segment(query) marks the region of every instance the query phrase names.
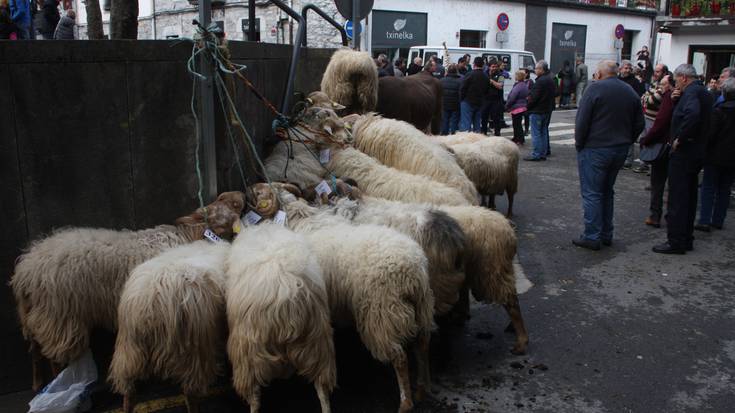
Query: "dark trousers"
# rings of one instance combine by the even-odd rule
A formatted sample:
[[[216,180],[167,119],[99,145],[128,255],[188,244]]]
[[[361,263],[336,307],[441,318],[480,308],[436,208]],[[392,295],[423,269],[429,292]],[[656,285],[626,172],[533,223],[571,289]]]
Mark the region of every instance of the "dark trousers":
[[[672,247],[684,249],[691,245],[693,241],[693,228],[696,215],[698,192],[698,175],[702,167],[702,162],[701,158],[693,156],[680,147],[679,150],[672,152],[669,160],[668,175],[669,189],[667,213],[666,217],[668,242]]]
[[[500,136],[500,132],[503,119],[503,104],[501,98],[495,99],[488,99],[485,103],[482,114],[482,125],[481,132],[486,135],[488,131],[488,121],[492,121],[495,136]]]
[[[445,135],[454,134],[459,128],[460,110],[448,110],[444,109],[443,112],[442,120],[441,135]]]
[[[529,132],[529,128],[530,122],[529,117],[530,115],[528,111],[523,114],[524,118],[524,126],[525,134],[528,134]]]
[[[659,222],[663,214],[663,197],[666,183],[668,176],[668,166],[669,162],[668,153],[661,156],[661,158],[655,161],[650,164],[651,168],[650,183],[651,188],[650,209],[650,217]]]
[[[517,143],[521,143],[521,144],[525,142],[525,138],[523,126],[523,122],[525,113],[526,112],[512,115],[512,121],[514,134],[513,141]]]
[[[706,225],[711,225],[722,228],[730,201],[730,194],[731,188],[735,179],[735,168],[727,168],[710,165],[705,165],[702,181],[701,190],[701,203],[699,224]]]

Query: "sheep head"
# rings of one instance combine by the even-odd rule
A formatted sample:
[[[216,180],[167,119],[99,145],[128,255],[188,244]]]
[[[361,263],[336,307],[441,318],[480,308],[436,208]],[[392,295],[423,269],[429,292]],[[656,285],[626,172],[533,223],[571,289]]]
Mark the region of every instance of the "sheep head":
[[[239,219],[245,204],[245,194],[237,191],[221,193],[215,201],[201,208],[188,215],[176,219],[175,225],[187,228],[199,236],[208,228],[218,235],[227,237],[232,235],[233,226]]]
[[[313,106],[304,110],[301,119],[301,125],[296,127],[319,147],[324,148],[336,146],[342,147],[346,145],[353,145],[353,140],[352,135],[345,126],[344,122],[337,115],[334,110],[322,107]]]
[[[308,104],[312,107],[319,107],[329,109],[336,111],[344,110],[345,106],[331,100],[327,94],[321,91],[317,91],[310,93],[306,100]]]

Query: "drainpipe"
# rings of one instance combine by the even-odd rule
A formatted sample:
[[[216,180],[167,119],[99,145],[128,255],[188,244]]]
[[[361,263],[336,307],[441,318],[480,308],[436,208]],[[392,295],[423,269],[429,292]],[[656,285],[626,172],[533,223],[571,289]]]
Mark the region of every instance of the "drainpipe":
[[[156,0],[152,0],[152,28],[153,40],[157,40],[156,25]]]

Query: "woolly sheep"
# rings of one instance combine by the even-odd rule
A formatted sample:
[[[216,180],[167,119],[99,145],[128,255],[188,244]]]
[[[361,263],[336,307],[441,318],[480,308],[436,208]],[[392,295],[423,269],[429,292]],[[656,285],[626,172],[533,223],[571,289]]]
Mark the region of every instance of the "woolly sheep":
[[[368,155],[378,160],[384,165],[417,175],[424,175],[434,180],[445,184],[460,191],[470,204],[478,205],[478,193],[473,184],[467,177],[452,155],[438,145],[428,140],[426,135],[409,123],[397,120],[385,118],[372,114],[368,114],[357,120],[352,128],[356,148]]]
[[[478,192],[483,195],[483,200],[488,197],[486,205],[495,208],[494,198],[495,194],[506,192],[508,197],[508,208],[506,216],[511,218],[514,197],[518,187],[518,171],[519,151],[517,146],[512,142],[504,138],[496,137],[488,137],[475,133],[462,132],[457,134],[448,136],[431,136],[430,139],[447,147],[449,151],[455,154],[457,162],[477,188]]]
[[[345,48],[336,51],[330,59],[321,81],[321,91],[325,92],[331,100],[345,106],[347,113],[365,113],[375,110],[378,98],[378,79],[376,66],[369,53],[355,51]]]
[[[233,367],[233,385],[238,394],[246,399],[252,413],[260,411],[260,388],[267,385],[272,379],[285,375],[291,367],[299,374],[308,378],[316,388],[323,412],[330,412],[329,395],[336,384],[336,363],[326,288],[320,267],[304,237],[276,224],[263,223],[255,227],[249,227],[236,238],[226,264],[228,277],[227,294],[227,317],[230,335],[227,344],[227,351]]]
[[[432,320],[433,299],[427,272],[427,260],[420,246],[405,235],[386,227],[371,225],[352,226],[342,217],[311,207],[283,188],[301,194],[293,185],[274,185],[286,213],[289,227],[306,236],[323,270],[329,299],[330,310],[333,322],[339,325],[354,325],[366,347],[378,361],[392,363],[396,374],[401,396],[400,412],[409,411],[413,405],[407,356],[403,347],[416,339],[418,377],[416,398],[421,399],[430,386],[428,359],[428,350]],[[267,208],[278,202],[271,188],[264,184],[257,184],[253,190],[256,197],[256,205]]]
[[[118,308],[118,331],[109,376],[114,391],[124,396],[123,412],[133,412],[132,396],[135,390],[135,381],[153,376],[163,379],[172,379],[181,386],[191,412],[196,410],[193,397],[205,395],[221,370],[219,355],[224,353],[225,323],[225,283],[224,262],[230,248],[229,243],[223,242],[198,241],[191,244],[173,248],[137,266],[131,273],[122,291]]]
[[[206,211],[198,210],[192,214],[178,219],[177,226],[164,226],[138,231],[80,228],[72,228],[57,230],[47,238],[34,242],[26,253],[19,257],[10,285],[13,291],[24,337],[30,341],[33,364],[33,388],[38,391],[42,386],[41,361],[44,356],[55,365],[55,369],[79,357],[88,346],[90,331],[93,327],[100,326],[114,331],[117,323],[117,305],[122,288],[131,270],[137,265],[172,247],[201,239],[207,226],[220,235],[229,233],[235,220],[239,219],[244,203],[244,194],[238,192],[222,193],[217,200],[206,207]]]

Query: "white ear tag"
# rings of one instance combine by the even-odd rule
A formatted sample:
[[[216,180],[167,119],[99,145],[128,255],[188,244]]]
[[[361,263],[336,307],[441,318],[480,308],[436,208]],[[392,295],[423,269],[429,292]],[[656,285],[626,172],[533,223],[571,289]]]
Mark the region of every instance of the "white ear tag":
[[[262,218],[260,215],[252,211],[249,211],[245,216],[246,222],[250,225],[256,225]]]
[[[324,180],[322,180],[315,188],[315,190],[320,197],[323,194],[329,195],[332,191],[328,183]]]
[[[273,222],[282,226],[285,226],[287,217],[285,212],[281,210],[279,210],[276,214],[273,220]]]
[[[242,223],[240,219],[239,219],[234,222],[232,227],[233,233],[238,234],[241,232],[242,228]]]
[[[330,149],[324,149],[320,151],[320,153],[319,160],[321,164],[328,164],[331,158],[331,153]]]
[[[225,242],[213,232],[209,229],[206,229],[203,235],[206,238],[210,241],[216,243],[221,242]]]

